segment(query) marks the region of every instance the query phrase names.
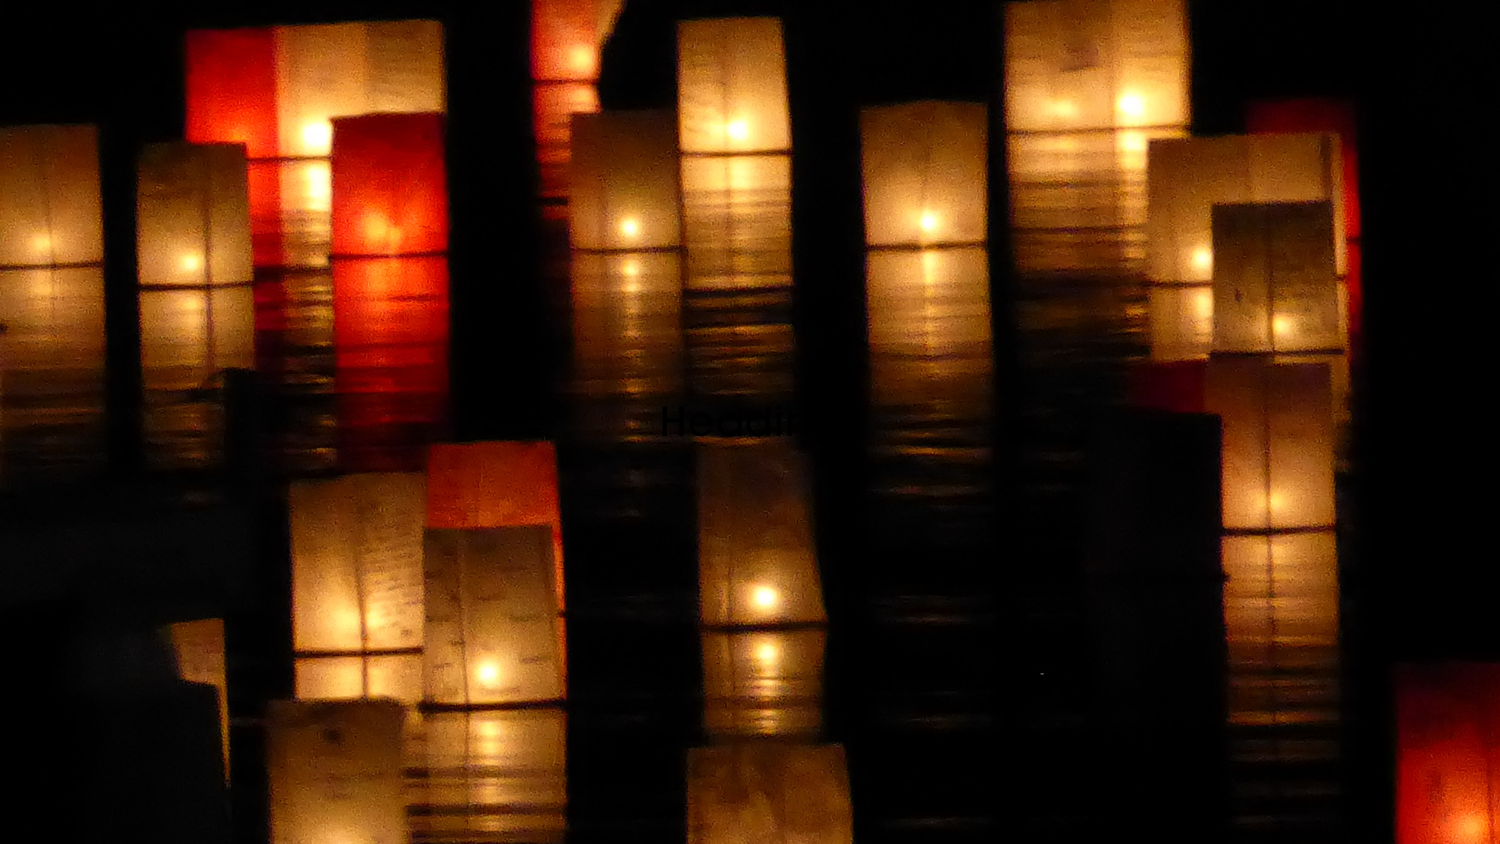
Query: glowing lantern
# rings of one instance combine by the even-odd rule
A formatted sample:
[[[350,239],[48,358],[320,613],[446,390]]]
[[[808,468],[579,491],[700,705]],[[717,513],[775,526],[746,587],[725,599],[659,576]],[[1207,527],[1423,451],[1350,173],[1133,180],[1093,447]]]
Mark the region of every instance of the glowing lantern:
[[[206,619],[170,625],[167,631],[175,652],[179,677],[186,681],[211,686],[217,690],[225,776],[227,782],[229,774],[229,726],[224,623],[222,619]]]
[[[706,734],[716,739],[779,737],[816,738],[822,731],[822,680],[826,634],[820,629],[800,629],[794,630],[706,631],[701,635],[704,658],[705,720]]]
[[[138,171],[137,240],[147,440],[160,462],[201,465],[217,461],[220,408],[191,397],[227,368],[254,368],[253,276],[245,148],[235,145],[156,144],[144,149]]]
[[[1486,844],[1494,840],[1498,809],[1494,788],[1495,754],[1493,737],[1500,726],[1500,667],[1492,663],[1448,663],[1398,666],[1395,676],[1397,731],[1396,844]]]
[[[878,406],[911,403],[949,384],[969,393],[968,404],[985,404],[991,359],[987,227],[987,107],[978,103],[921,102],[863,110],[861,115],[867,267],[867,296],[874,398]]]
[[[570,157],[570,119],[576,114],[597,112],[598,108],[596,85],[599,72],[600,54],[624,0],[536,0],[532,5],[531,56],[535,130],[542,197],[546,200],[566,201],[568,197],[567,170]]]
[[[301,699],[342,699],[387,696],[413,705],[421,698],[421,649],[423,642],[422,534],[426,487],[421,473],[352,475],[335,480],[294,482],[289,493],[293,566],[293,638],[296,660],[296,692]]]
[[[1148,245],[1153,331],[1153,356],[1159,359],[1181,359],[1205,356],[1212,310],[1204,311],[1202,296],[1219,272],[1225,256],[1215,256],[1211,211],[1215,205],[1309,202],[1332,202],[1333,245],[1337,272],[1342,275],[1345,265],[1341,180],[1342,175],[1337,138],[1326,134],[1291,134],[1160,140],[1150,146]]]
[[[572,248],[594,251],[628,251],[679,248],[681,236],[675,124],[670,111],[638,111],[574,116],[574,157],[571,173],[570,223]]]
[[[418,840],[468,840],[525,841],[540,844],[562,844],[566,826],[566,714],[557,709],[428,713],[422,716],[415,745],[425,770],[409,823]]]
[[[728,394],[780,398],[792,394],[793,340],[789,316],[792,279],[791,242],[791,136],[782,25],[776,18],[732,18],[678,22],[678,111],[687,267],[685,324],[713,326],[709,329],[688,331],[689,363],[695,391],[703,395]],[[728,312],[712,298],[738,292],[752,296],[753,305]]]
[[[402,707],[393,701],[305,702],[272,701],[268,708],[271,841],[275,844],[302,844],[306,842],[369,842],[373,844],[400,844],[408,840],[402,785]]]
[[[0,474],[23,473],[33,467],[51,474],[68,469],[89,469],[103,462],[104,324],[103,242],[97,133],[93,126],[30,126],[0,129],[0,326]]]
[[[1005,4],[1005,102],[1012,217],[1017,265],[1023,274],[1059,272],[1116,275],[1138,273],[1144,262],[1146,148],[1150,140],[1184,136],[1190,119],[1188,89],[1189,44],[1184,0],[1046,0]]]
[[[556,610],[552,535],[545,526],[484,529],[426,531],[425,549],[426,613],[424,664],[424,699],[432,703],[451,705],[502,704],[558,700],[564,697],[559,628]]]
[[[796,841],[811,844],[853,844],[852,815],[847,767],[842,745],[806,746],[771,744],[749,744],[691,749],[688,761],[688,844],[731,844],[742,841]]]
[[[811,496],[805,464],[800,454],[785,440],[769,439],[756,441],[700,443],[698,453],[699,566],[701,623],[712,626],[826,622],[812,529]]]
[[[420,467],[424,449],[445,419],[448,384],[448,209],[442,114],[381,114],[335,119],[333,170],[333,262],[337,384],[340,406],[340,462],[350,469],[407,470]]]

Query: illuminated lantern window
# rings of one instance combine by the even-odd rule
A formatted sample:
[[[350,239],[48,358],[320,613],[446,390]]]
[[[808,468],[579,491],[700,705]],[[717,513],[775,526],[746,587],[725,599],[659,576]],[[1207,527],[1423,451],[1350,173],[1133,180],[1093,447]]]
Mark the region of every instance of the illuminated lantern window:
[[[1397,731],[1396,844],[1486,844],[1494,840],[1496,824],[1494,735],[1500,727],[1500,667],[1492,663],[1446,663],[1398,666],[1395,676]]]
[[[682,370],[680,306],[682,280],[681,217],[675,117],[669,112],[623,112],[575,116],[571,206],[573,327],[576,389],[588,403],[578,413],[587,431],[639,439],[660,431],[660,408],[680,394]],[[622,405],[633,400],[638,408],[619,418],[607,410],[611,402]]]
[[[1359,197],[1357,119],[1353,106],[1349,102],[1320,99],[1300,99],[1286,101],[1250,103],[1246,116],[1246,130],[1252,134],[1314,132],[1333,132],[1339,136],[1343,173],[1342,177],[1345,245],[1348,256],[1344,276],[1348,299],[1350,336],[1352,345],[1357,347],[1362,297],[1360,262],[1361,218]]]
[[[1005,103],[1011,206],[1017,266],[1023,275],[1052,273],[1133,274],[1143,268],[1147,145],[1154,139],[1185,136],[1190,119],[1188,89],[1189,49],[1186,10],[1183,0],[1046,0],[1005,4]]]
[[[328,271],[331,242],[331,119],[373,113],[442,112],[446,107],[442,25],[434,21],[390,21],[249,29],[189,31],[186,42],[186,140],[195,143],[244,143],[249,161],[249,194],[256,283],[257,369],[286,389],[306,393],[309,383],[320,401],[306,413],[296,413],[276,435],[278,449],[304,466],[330,468],[334,445],[326,419],[332,414],[331,373],[321,372],[322,360],[333,355],[332,279]]]
[[[987,108],[980,103],[924,102],[864,109],[861,116],[867,267],[867,296],[874,400],[881,406],[912,404],[947,385],[967,384],[969,405],[984,404],[990,372],[990,322],[987,235]]]
[[[50,476],[99,468],[104,454],[103,422],[105,334],[102,225],[97,132],[93,126],[30,126],[0,129],[0,326],[0,478],[23,477],[34,471]]]
[[[678,26],[678,113],[687,265],[685,319],[688,329],[689,363],[694,391],[703,394],[754,395],[772,400],[792,394],[793,342],[789,313],[792,281],[791,240],[791,135],[781,21],[772,17],[681,21]],[[714,300],[735,293],[750,294],[752,305],[728,311]]]
[[[815,739],[822,731],[822,683],[826,634],[820,629],[798,629],[794,630],[710,631],[703,632],[705,707],[704,721],[707,734],[717,739],[770,737]]]
[[[137,241],[147,440],[156,462],[166,465],[207,465],[220,461],[221,406],[199,397],[226,368],[254,368],[254,324],[253,277],[246,163],[243,147],[235,145],[154,144],[145,148],[138,168]]]
[[[355,470],[411,470],[421,466],[425,448],[446,420],[448,381],[448,209],[442,114],[381,114],[335,119],[333,158],[333,252],[336,382],[339,398],[340,464]]]
[[[293,639],[296,658],[296,693],[300,699],[347,699],[386,696],[412,705],[420,700],[423,633],[422,548],[425,484],[421,473],[352,475],[334,480],[298,481],[289,490],[293,569]]]
[[[802,746],[772,744],[749,744],[690,749],[688,763],[688,844],[732,844],[743,841],[796,841],[811,844],[853,844],[852,815],[847,765],[842,745]]]
[[[557,709],[426,713],[421,718],[418,759],[426,766],[424,788],[409,818],[416,840],[441,841],[523,841],[541,844],[562,844],[566,827],[566,714]]]
[[[789,443],[778,439],[741,442],[701,441],[698,450],[698,483],[700,602],[702,623],[709,626],[760,625],[826,621],[812,530],[811,495],[804,459]]]
[[[402,750],[403,708],[393,701],[307,702],[272,701],[269,706],[268,769],[270,781],[270,822],[272,844],[358,841],[397,844],[407,840],[405,804],[402,791]]]
[[[552,534],[546,526],[425,531],[425,602],[424,699],[430,703],[467,706],[561,700],[564,694],[558,618],[556,614]]]
[[[1215,254],[1211,213],[1215,205],[1309,202],[1332,202],[1336,271],[1342,275],[1345,265],[1341,180],[1342,174],[1337,138],[1327,134],[1280,134],[1152,141],[1150,146],[1148,248],[1154,358],[1185,359],[1207,355],[1213,315],[1211,307],[1205,310],[1202,291],[1210,289],[1223,257]]]
[[[173,624],[166,629],[175,653],[179,677],[185,681],[209,685],[217,690],[225,776],[227,782],[229,775],[229,726],[224,623],[222,619],[206,619]]]

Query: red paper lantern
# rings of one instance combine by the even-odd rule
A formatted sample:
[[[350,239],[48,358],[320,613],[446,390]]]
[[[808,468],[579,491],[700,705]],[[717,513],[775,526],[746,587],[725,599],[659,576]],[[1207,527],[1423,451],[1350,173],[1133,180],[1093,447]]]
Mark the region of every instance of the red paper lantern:
[[[1191,360],[1187,361],[1151,362],[1139,364],[1130,371],[1127,389],[1129,405],[1141,409],[1180,413],[1203,413],[1205,406],[1207,361]]]
[[[1396,844],[1491,844],[1496,840],[1500,761],[1496,740],[1500,725],[1500,664],[1457,663],[1440,665],[1399,667],[1396,675],[1397,747]]]
[[[445,418],[448,375],[448,214],[442,114],[382,114],[335,119],[332,158],[333,221],[332,225],[336,385],[339,396],[340,462],[356,472],[420,469],[425,448]]]

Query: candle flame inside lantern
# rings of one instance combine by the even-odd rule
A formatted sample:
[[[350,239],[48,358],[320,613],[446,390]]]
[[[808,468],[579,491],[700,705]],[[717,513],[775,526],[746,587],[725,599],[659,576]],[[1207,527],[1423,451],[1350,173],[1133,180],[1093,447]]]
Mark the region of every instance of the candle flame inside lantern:
[[[1051,103],[1051,109],[1054,114],[1059,117],[1074,117],[1077,113],[1077,107],[1071,100],[1058,100]]]
[[[1272,320],[1272,328],[1274,336],[1278,338],[1282,338],[1289,337],[1294,331],[1294,324],[1290,317],[1283,316],[1275,316]]]
[[[325,212],[331,210],[331,172],[328,162],[310,162],[304,170],[305,186],[307,200],[310,209]]]
[[[929,250],[924,250],[921,255],[923,286],[930,287],[940,281],[941,261],[940,255],[937,251]]]
[[[939,221],[938,217],[933,211],[927,210],[922,210],[919,220],[919,225],[924,232],[930,234],[935,232],[939,226]]]
[[[500,676],[500,671],[498,663],[491,661],[484,661],[479,664],[476,671],[476,679],[480,685],[489,688],[493,688],[499,684]]]
[[[1468,814],[1456,819],[1453,825],[1454,839],[1457,844],[1478,844],[1486,840],[1487,830],[1487,825],[1484,818],[1478,815]]]
[[[749,136],[748,122],[742,119],[730,120],[726,125],[726,133],[729,139],[738,142],[743,142],[747,140]]]
[[[754,588],[752,594],[753,603],[759,608],[767,611],[774,610],[777,606],[779,602],[779,594],[776,589],[769,586],[762,585]]]
[[[195,253],[189,253],[182,256],[179,262],[184,273],[194,273],[200,271],[203,266],[202,257]]]
[[[1211,272],[1213,265],[1213,256],[1210,248],[1203,246],[1199,246],[1192,252],[1192,266],[1198,271],[1206,273]]]
[[[1132,118],[1140,118],[1144,113],[1145,107],[1144,100],[1139,94],[1128,93],[1121,96],[1117,103],[1117,108],[1122,115]]]
[[[639,235],[640,229],[640,225],[638,220],[634,218],[625,218],[620,225],[620,231],[622,235],[629,238],[633,238]]]
[[[34,236],[32,243],[34,250],[38,253],[49,253],[52,248],[52,240],[49,234],[42,233]]]
[[[572,48],[569,53],[570,62],[574,70],[582,76],[591,76],[595,70],[595,64],[594,51],[587,46],[579,45]]]
[[[326,155],[331,147],[332,129],[331,124],[327,121],[316,121],[303,126],[302,137],[303,142],[310,152]]]

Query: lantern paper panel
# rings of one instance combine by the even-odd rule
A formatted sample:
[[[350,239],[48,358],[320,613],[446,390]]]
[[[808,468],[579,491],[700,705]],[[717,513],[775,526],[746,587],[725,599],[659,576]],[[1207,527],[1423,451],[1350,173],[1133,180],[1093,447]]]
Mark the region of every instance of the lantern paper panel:
[[[409,822],[415,842],[524,842],[528,844],[562,844],[566,828],[566,715],[560,708],[427,713],[420,715],[411,746],[411,761],[419,768],[419,775],[408,783]]]
[[[1253,727],[1336,725],[1340,708],[1339,677],[1339,595],[1335,538],[1331,530],[1270,536],[1227,536],[1222,543],[1225,576],[1225,620],[1229,649],[1229,705],[1231,725]]]
[[[429,528],[453,530],[543,525],[550,527],[552,539],[553,580],[557,585],[557,611],[563,610],[563,551],[556,447],[550,442],[494,442],[434,445],[429,452],[426,523]]]
[[[682,158],[683,211],[688,263],[687,287],[691,290],[779,289],[791,285],[791,161],[788,155]]]
[[[363,841],[373,844],[403,844],[408,840],[402,786],[402,750],[403,708],[393,701],[305,702],[272,701],[268,708],[271,841],[275,844],[303,844],[309,842]]]
[[[782,22],[774,18],[728,18],[681,21],[678,25],[678,78],[681,150],[686,154],[734,154],[790,151],[791,139]]]
[[[570,206],[571,244],[575,250],[636,250],[679,247],[681,243],[680,193],[675,124],[670,111],[626,111],[573,116],[573,161],[570,173]]]
[[[219,706],[220,732],[223,748],[224,768],[226,781],[229,775],[229,716],[224,625],[223,619],[205,619],[171,624],[167,631],[175,652],[179,678],[189,682],[210,685],[217,690]]]
[[[416,706],[422,699],[422,658],[420,653],[379,654],[297,657],[294,661],[295,695],[300,700],[353,700],[369,698],[388,698],[409,706]]]
[[[104,260],[97,129],[87,125],[39,125],[0,128],[0,185],[4,188],[0,208],[0,266],[7,269],[99,264]]]
[[[1205,410],[1223,419],[1223,513],[1227,530],[1272,530],[1334,526],[1335,520],[1334,487],[1334,437],[1330,377],[1327,365],[1311,363],[1277,364],[1261,356],[1219,358],[1211,357],[1207,369]]]
[[[198,397],[224,369],[255,367],[253,276],[246,159],[240,145],[196,145],[172,143],[148,145],[142,154],[138,174],[137,231],[142,357],[146,403],[145,426],[149,449],[158,465],[207,465],[218,461],[222,405]]]
[[[926,246],[934,244],[983,244],[987,239],[987,174],[988,170],[987,107],[980,103],[930,101],[861,109],[861,126],[866,246]]]
[[[701,622],[706,625],[746,625],[800,622],[826,623],[812,524],[810,480],[804,458],[785,437],[754,440],[699,442],[697,474]]]
[[[794,841],[821,844],[853,844],[852,817],[847,762],[841,745],[787,745],[772,743],[747,744],[690,749],[688,760],[688,844],[736,844],[743,841]]]
[[[289,492],[290,526],[293,567],[293,621],[294,649],[299,652],[339,653],[356,658],[363,652],[422,648],[423,640],[423,535],[426,479],[419,473],[373,473],[330,480],[294,481]]]
[[[449,229],[443,117],[441,113],[413,113],[409,114],[374,114],[333,120],[333,151],[331,159],[333,212],[332,247],[335,256],[393,256],[447,252]]]
[[[1214,269],[1215,352],[1282,353],[1342,351],[1345,342],[1334,259],[1331,204],[1327,202],[1250,205],[1215,205],[1212,210]]]
[[[556,612],[551,530],[544,526],[425,531],[426,621],[424,660],[424,699],[430,703],[454,705],[510,704],[561,699],[564,695],[558,617]]]
[[[1209,285],[1152,285],[1147,292],[1150,316],[1151,357],[1158,362],[1194,361],[1205,358],[1213,347],[1215,332],[1215,289]]]
[[[1333,205],[1333,236],[1337,274],[1342,275],[1346,264],[1341,163],[1337,137],[1330,134],[1308,133],[1159,140],[1151,143],[1149,153],[1147,235],[1150,279],[1159,283],[1207,283],[1213,280],[1215,265],[1211,219],[1213,206],[1223,204],[1311,202],[1326,201]]]
[[[816,738],[822,731],[823,675],[826,634],[821,628],[740,632],[704,631],[702,637],[705,702],[705,732],[715,741],[757,737]]]
[[[1495,789],[1497,715],[1500,711],[1500,667],[1492,663],[1442,663],[1398,666],[1394,679],[1397,730],[1396,811],[1396,844],[1448,844],[1452,842],[1493,842],[1500,810]]]

